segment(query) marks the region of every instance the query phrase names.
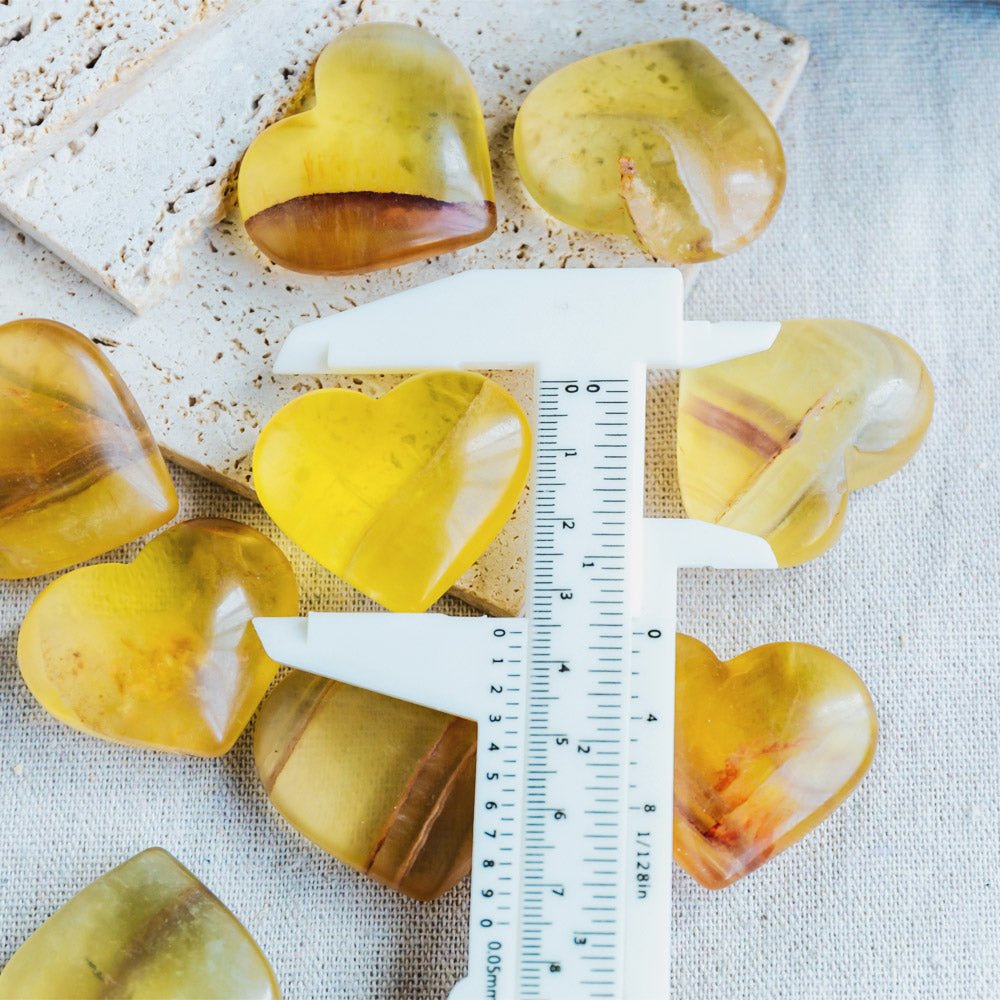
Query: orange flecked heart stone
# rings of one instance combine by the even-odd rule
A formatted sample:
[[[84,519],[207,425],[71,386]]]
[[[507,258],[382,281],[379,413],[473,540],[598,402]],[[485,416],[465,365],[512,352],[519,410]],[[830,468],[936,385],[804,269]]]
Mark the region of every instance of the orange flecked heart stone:
[[[869,768],[876,746],[877,723],[870,695],[857,674],[839,658],[813,645],[789,642],[760,646],[728,661],[720,661],[706,645],[688,636],[677,634],[676,659],[674,807],[674,859],[705,888],[722,888],[745,876],[812,830],[847,798]]]

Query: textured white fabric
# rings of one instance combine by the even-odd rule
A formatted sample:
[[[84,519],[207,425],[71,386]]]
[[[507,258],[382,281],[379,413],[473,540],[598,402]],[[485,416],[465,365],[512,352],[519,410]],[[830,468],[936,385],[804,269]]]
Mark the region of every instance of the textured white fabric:
[[[727,891],[708,893],[675,868],[671,994],[679,1000],[770,1000],[774,998],[992,998],[1000,995],[1000,787],[997,764],[1000,709],[998,530],[1000,377],[1000,7],[971,0],[747,0],[736,4],[810,38],[814,53],[779,128],[788,157],[789,185],[776,221],[759,241],[731,258],[705,267],[689,300],[689,316],[712,319],[817,316],[853,318],[892,330],[918,348],[936,381],[937,412],[924,447],[902,473],[853,497],[844,536],[834,550],[807,566],[775,573],[687,572],[682,580],[680,625],[727,657],[763,642],[791,639],[823,645],[851,663],[871,689],[880,719],[880,744],[871,772],[847,803],[801,843]],[[255,776],[248,734],[221,760],[186,759],[100,743],[57,724],[35,703],[18,676],[14,654],[19,621],[44,580],[0,586],[0,962],[70,895],[128,856],[157,843],[174,853],[233,909],[269,955],[287,998],[442,998],[463,967],[466,887],[429,906],[405,900],[349,871],[296,834],[272,809]],[[229,515],[275,534],[257,506],[174,468],[185,515]],[[304,557],[294,555],[306,608],[339,607],[343,591]],[[660,473],[647,489],[649,514],[678,513],[677,489]],[[650,447],[670,455],[671,413],[650,413]]]

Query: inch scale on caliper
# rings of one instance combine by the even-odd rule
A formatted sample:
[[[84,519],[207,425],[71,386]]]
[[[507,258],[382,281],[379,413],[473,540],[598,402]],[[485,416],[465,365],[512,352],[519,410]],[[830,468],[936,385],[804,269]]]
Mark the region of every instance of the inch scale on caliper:
[[[695,367],[769,347],[779,327],[771,323],[713,324],[683,322],[681,275],[668,269],[467,272],[294,330],[275,368],[290,373],[414,371],[441,367],[535,369],[537,414],[534,450],[534,540],[526,618],[465,618],[430,615],[311,614],[307,619],[258,619],[256,626],[268,653],[280,662],[477,720],[478,736],[468,975],[452,991],[453,1000],[667,997],[668,989],[672,806],[673,686],[676,572],[682,566],[774,567],[774,556],[764,540],[692,520],[642,519],[646,368]]]

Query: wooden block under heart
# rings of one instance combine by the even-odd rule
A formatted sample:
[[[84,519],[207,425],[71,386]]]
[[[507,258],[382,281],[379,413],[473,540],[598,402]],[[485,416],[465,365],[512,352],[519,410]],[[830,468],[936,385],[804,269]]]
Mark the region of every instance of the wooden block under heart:
[[[532,85],[568,62],[609,48],[675,35],[691,35],[708,44],[774,119],[780,113],[808,55],[806,40],[724,4],[660,0],[610,4],[603,0],[510,0],[415,3],[410,0],[375,0],[361,16],[418,22],[441,37],[469,68],[483,104],[493,161],[499,230],[482,244],[438,258],[360,277],[324,278],[296,274],[272,265],[254,249],[235,213],[196,239],[184,255],[181,279],[142,315],[135,316],[39,246],[0,222],[0,282],[8,307],[0,321],[19,315],[43,315],[71,324],[101,342],[134,393],[164,449],[174,460],[242,493],[252,493],[250,457],[259,429],[282,404],[311,388],[342,383],[374,394],[387,380],[273,376],[270,369],[278,348],[292,326],[472,267],[498,268],[645,266],[651,261],[625,240],[576,230],[549,217],[527,196],[518,177],[510,142],[517,108]],[[523,501],[516,516],[454,591],[471,604],[495,614],[518,614],[523,599],[531,542],[529,509]],[[647,479],[654,485],[667,478],[662,454],[647,456]],[[309,42],[315,53],[337,32],[332,23]],[[664,380],[653,379],[651,409],[663,404]],[[262,23],[260,30],[296,31],[297,24]],[[527,381],[522,373],[510,386],[523,402]],[[255,73],[280,72],[281,67],[257,66]],[[483,310],[502,309],[502,302],[483,302]],[[206,72],[204,90],[211,93],[211,76]],[[475,336],[475,317],[470,315],[470,336]]]

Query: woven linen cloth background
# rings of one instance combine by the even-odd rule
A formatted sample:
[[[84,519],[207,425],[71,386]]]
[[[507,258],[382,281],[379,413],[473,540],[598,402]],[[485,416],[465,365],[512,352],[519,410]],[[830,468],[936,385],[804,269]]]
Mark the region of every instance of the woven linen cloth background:
[[[681,587],[680,626],[728,657],[765,641],[798,640],[825,646],[851,663],[870,687],[882,728],[872,771],[847,803],[806,839],[732,888],[709,894],[675,867],[671,996],[685,1000],[791,998],[990,998],[1000,996],[1000,801],[997,750],[1000,709],[998,529],[1000,382],[1000,7],[971,0],[748,0],[736,4],[811,39],[813,54],[780,126],[788,160],[788,190],[776,220],[760,240],[734,257],[705,267],[689,300],[690,317],[720,319],[811,316],[850,317],[891,330],[917,347],[936,381],[937,409],[925,446],[900,474],[853,497],[843,538],[830,554],[783,573],[686,572]],[[14,657],[18,624],[44,580],[2,585],[0,596],[0,962],[66,899],[105,871],[148,846],[163,845],[230,905],[269,956],[287,998],[442,998],[463,969],[467,883],[430,906],[407,901],[353,873],[302,838],[273,811],[255,776],[248,730],[231,753],[217,761],[176,757],[101,743],[56,723],[37,705],[20,680]],[[278,536],[258,507],[175,468],[184,516],[231,516]],[[306,608],[336,608],[342,591],[306,557],[292,553]],[[659,459],[647,496],[649,514],[677,514],[677,489]],[[673,417],[669,407],[650,412],[650,448],[669,455]],[[132,558],[136,545],[109,558]]]

